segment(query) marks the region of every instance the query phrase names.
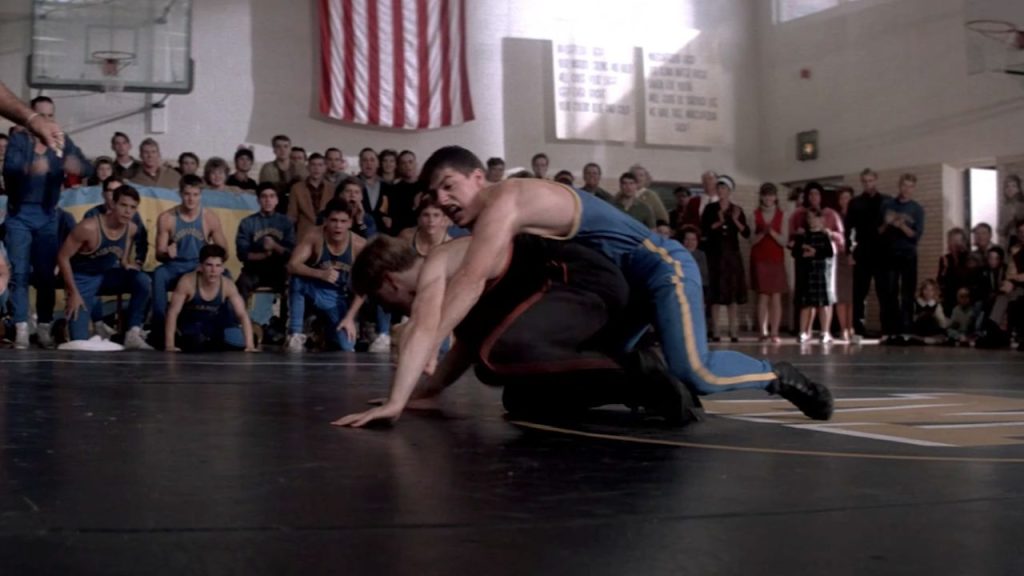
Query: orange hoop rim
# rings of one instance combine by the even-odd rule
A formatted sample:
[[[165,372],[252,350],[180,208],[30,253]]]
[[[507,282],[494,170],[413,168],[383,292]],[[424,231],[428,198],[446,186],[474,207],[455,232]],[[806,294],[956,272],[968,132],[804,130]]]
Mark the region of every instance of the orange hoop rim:
[[[103,76],[117,76],[119,72],[135,60],[136,54],[132,52],[113,50],[99,50],[91,53],[91,60],[100,65]]]

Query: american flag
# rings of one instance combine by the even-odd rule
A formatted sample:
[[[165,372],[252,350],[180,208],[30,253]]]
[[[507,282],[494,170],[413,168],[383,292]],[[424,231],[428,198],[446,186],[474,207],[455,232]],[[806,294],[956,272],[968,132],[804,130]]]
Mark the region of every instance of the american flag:
[[[332,118],[362,124],[415,130],[457,125],[474,119],[468,78],[466,47],[466,0],[320,0],[322,67],[320,107],[322,113]]]

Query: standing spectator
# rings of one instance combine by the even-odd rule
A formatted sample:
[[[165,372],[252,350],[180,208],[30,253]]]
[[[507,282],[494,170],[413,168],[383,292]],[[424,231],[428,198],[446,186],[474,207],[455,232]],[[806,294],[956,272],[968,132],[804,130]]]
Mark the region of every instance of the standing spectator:
[[[654,229],[656,222],[655,218],[649,206],[638,199],[638,183],[634,175],[630,172],[625,172],[620,177],[620,193],[616,201],[616,205],[623,211],[650,229]]]
[[[824,230],[832,242],[833,258],[829,262],[829,274],[826,278],[828,292],[831,296],[830,300],[835,304],[837,291],[836,286],[835,261],[835,255],[841,255],[845,250],[844,228],[841,216],[836,211],[823,206],[824,188],[820,183],[810,182],[804,186],[804,210],[796,211],[798,229],[796,233],[801,234],[807,227],[805,210],[815,209],[821,212],[823,220]],[[831,332],[831,323],[827,326],[822,326],[822,333]],[[831,322],[831,312],[827,319]]]
[[[801,328],[798,341],[802,344],[810,339],[816,313],[821,327],[821,341],[824,345],[833,341],[830,332],[832,309],[835,300],[834,285],[831,281],[834,276],[834,242],[824,225],[824,214],[820,208],[811,206],[805,209],[806,231],[798,236],[793,246],[794,257],[805,262],[799,267],[797,299],[800,309]]]
[[[761,342],[780,343],[779,330],[782,312],[782,295],[788,291],[788,282],[786,277],[785,262],[784,214],[778,205],[778,194],[776,186],[770,183],[764,183],[759,190],[760,204],[754,212],[754,231],[750,256],[750,273],[751,285],[757,296],[758,322]]]
[[[880,304],[886,300],[885,289],[887,285],[885,273],[886,269],[882,250],[883,244],[880,231],[882,224],[882,204],[890,198],[877,190],[877,174],[869,168],[862,171],[860,177],[863,192],[851,201],[845,224],[847,244],[853,246],[852,252],[854,263],[854,302],[853,307],[854,325],[856,333],[861,336],[865,336],[865,315],[866,301],[873,279],[878,300]]]
[[[891,338],[897,339],[897,343],[910,327],[913,320],[914,303],[917,286],[917,245],[924,231],[925,217],[923,208],[912,198],[918,179],[912,174],[903,174],[898,181],[899,191],[898,196],[885,202],[882,207],[883,221],[880,231],[887,263],[887,305],[882,305],[883,323],[883,332]]]
[[[299,170],[305,171],[307,167],[308,153],[303,147],[296,146],[292,146],[289,152],[289,159],[292,165],[296,166]]]
[[[835,258],[836,280],[836,300],[835,313],[837,317],[841,333],[841,342],[851,342],[858,341],[853,329],[854,277],[854,261],[851,248],[843,237],[843,249],[838,251]],[[854,192],[851,187],[845,186],[840,189],[838,197],[839,210],[838,215],[840,222],[845,222],[849,212],[849,206],[852,200]]]
[[[382,182],[389,185],[395,182],[398,178],[397,170],[398,168],[398,156],[396,150],[386,149],[381,151],[378,157],[379,163],[378,176]]]
[[[1016,331],[1019,351],[1024,351],[1024,220],[1019,220],[1016,226],[1016,237],[1020,240],[1009,250],[1009,264],[1007,274],[1007,279],[1010,284],[1010,289],[1008,298],[1012,299],[1013,304],[1009,320],[1012,328]]]
[[[6,241],[11,267],[12,295],[12,309],[15,325],[15,348],[26,349],[29,345],[28,321],[29,313],[29,279],[34,276],[37,291],[36,308],[38,323],[37,338],[40,345],[47,348],[53,345],[51,326],[55,303],[56,277],[53,272],[56,266],[59,247],[58,224],[59,216],[57,206],[60,196],[63,177],[63,162],[54,150],[28,131],[19,131],[11,135],[5,157],[3,172],[8,197],[6,225]],[[55,110],[53,102],[49,97],[41,96],[31,100],[32,115],[52,121]],[[91,167],[83,154],[70,138],[64,138],[63,157],[76,157],[81,163],[87,176],[91,173]]]
[[[339,148],[331,147],[326,150],[324,154],[327,170],[324,178],[329,184],[331,188],[335,188],[348,176],[345,172],[346,166],[346,162],[342,152]]]
[[[128,175],[127,179],[137,184],[150,187],[157,187],[174,189],[178,188],[181,176],[177,171],[163,164],[159,145],[153,138],[146,138],[140,144],[140,154],[141,162],[138,169]]]
[[[980,255],[983,259],[987,258],[988,251],[994,247],[1001,247],[996,243],[992,241],[993,232],[991,225],[985,222],[981,222],[975,226],[972,232],[974,249],[973,252]]]
[[[650,173],[646,168],[639,164],[634,164],[630,170],[634,175],[638,183],[639,189],[638,199],[649,206],[654,214],[655,220],[662,220],[668,222],[669,218],[668,212],[657,193],[649,188],[651,181]]]
[[[293,163],[290,158],[291,144],[290,138],[285,135],[275,135],[272,140],[272,145],[275,159],[263,165],[259,173],[258,181],[274,183],[278,192],[279,201],[277,209],[279,213],[287,214],[290,188],[293,183],[304,179],[306,175],[303,168]]]
[[[689,189],[684,186],[679,186],[673,191],[677,205],[669,213],[669,224],[673,230],[678,232],[685,224],[686,214],[686,208],[691,196]]]
[[[364,189],[361,181],[354,177],[350,177],[340,183],[335,197],[341,198],[349,206],[351,223],[350,230],[366,239],[376,236],[378,232],[376,222],[372,216],[366,212],[364,205]]]
[[[490,157],[487,162],[487,167],[486,178],[489,183],[496,183],[502,181],[504,178],[505,167],[506,165],[504,159],[497,157]]]
[[[717,186],[718,202],[708,206],[703,213],[702,222],[703,233],[706,239],[706,251],[708,259],[710,280],[711,303],[715,305],[712,312],[711,332],[713,341],[719,342],[717,317],[722,307],[726,307],[728,311],[728,329],[731,342],[738,342],[738,306],[746,303],[748,298],[745,274],[740,248],[739,237],[749,238],[751,234],[741,207],[731,202],[731,195],[735,187],[734,182],[730,176],[723,175],[718,178]]]
[[[612,194],[601,188],[600,183],[602,176],[602,169],[597,163],[591,162],[585,165],[583,169],[583,185],[581,189],[607,202],[614,204],[615,200]]]
[[[940,258],[937,277],[937,282],[940,289],[944,312],[950,315],[958,300],[957,294],[961,288],[971,286],[970,271],[968,267],[969,254],[965,230],[961,228],[953,228],[946,233],[947,253]]]
[[[703,193],[693,197],[688,201],[684,219],[685,225],[701,226],[703,213],[708,205],[718,201],[717,183],[718,177],[716,172],[712,171],[705,171],[701,177]]]
[[[553,180],[559,183],[569,187],[574,187],[574,177],[570,171],[566,170],[560,170],[555,176]]]
[[[192,152],[187,151],[180,154],[178,158],[178,166],[177,171],[181,176],[198,174],[200,163],[198,156]]]
[[[113,167],[115,175],[123,178],[126,176],[134,173],[141,168],[141,163],[131,156],[131,141],[125,133],[121,132],[115,132],[111,140],[111,149],[115,154]]]
[[[326,172],[326,166],[324,157],[315,152],[308,160],[308,175],[305,180],[293,184],[290,193],[291,200],[288,211],[288,217],[296,226],[296,237],[301,240],[309,232],[319,225],[318,219],[328,202],[334,198],[335,192],[329,186],[324,179]]]
[[[416,200],[419,190],[418,179],[419,173],[416,155],[411,150],[404,150],[398,156],[397,180],[388,188],[388,210],[387,223],[391,234],[396,235],[400,232],[416,225]]]
[[[360,170],[359,178],[363,185],[364,190],[363,203],[365,212],[373,217],[377,230],[383,232],[389,230],[383,219],[388,213],[387,199],[389,186],[381,181],[379,175],[379,161],[377,153],[371,148],[364,148],[359,154]]]
[[[547,155],[543,153],[536,153],[531,160],[531,168],[536,178],[543,179],[547,179],[547,173],[549,165],[549,159]]]
[[[1024,192],[1020,175],[1010,174],[1004,180],[1002,202],[999,211],[1000,226],[999,230],[1002,240],[1008,248],[1022,240],[1016,233],[1016,223],[1024,219]]]
[[[258,189],[258,184],[250,175],[254,162],[254,157],[252,149],[241,147],[235,151],[234,160],[235,170],[225,183],[229,186],[248,191],[254,192]]]

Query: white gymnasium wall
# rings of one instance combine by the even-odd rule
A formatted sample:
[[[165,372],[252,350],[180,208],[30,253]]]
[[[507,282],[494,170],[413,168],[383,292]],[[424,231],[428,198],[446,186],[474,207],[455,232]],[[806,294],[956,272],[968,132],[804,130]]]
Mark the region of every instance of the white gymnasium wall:
[[[782,24],[772,22],[772,0],[755,1],[759,41],[761,112],[761,171],[766,178],[786,181],[851,173],[869,165],[881,169],[947,162],[962,165],[979,161],[994,164],[997,157],[1024,152],[1024,79],[1003,75],[967,76],[963,0],[860,0],[832,10]],[[799,163],[795,157],[795,134],[810,129],[820,130],[820,155],[817,161]],[[993,0],[1005,5],[1006,14],[1021,12],[1021,0]],[[800,69],[809,68],[813,76],[808,81],[800,78]]]
[[[90,154],[106,153],[112,131],[126,131],[136,143],[151,134],[161,143],[166,158],[188,149],[205,158],[215,154],[229,157],[239,143],[256,144],[257,161],[270,160],[269,138],[280,131],[292,135],[294,143],[315,151],[336,145],[352,156],[362,147],[412,149],[423,156],[441,145],[459,143],[483,156],[504,155],[511,166],[527,164],[533,151],[546,151],[552,158],[552,169],[568,167],[578,175],[583,163],[594,158],[604,164],[607,176],[623,170],[636,160],[645,163],[658,179],[696,180],[703,169],[712,168],[737,174],[740,180],[755,180],[758,161],[758,101],[755,77],[753,10],[748,0],[722,0],[714,2],[651,0],[634,6],[611,0],[573,0],[554,3],[537,0],[470,0],[468,18],[471,81],[477,120],[463,126],[414,134],[388,130],[360,128],[322,119],[317,109],[318,33],[314,0],[194,0],[192,54],[196,62],[196,86],[193,94],[169,98],[165,117],[150,122],[145,113],[77,132],[73,130],[142,106],[144,95],[75,95],[53,91],[61,122],[72,127],[74,139]],[[718,149],[686,150],[625,145],[553,142],[544,123],[548,95],[542,92],[550,72],[531,65],[526,69],[504,70],[506,38],[528,43],[526,53],[516,55],[534,63],[543,42],[580,26],[606,30],[608,41],[643,45],[645,39],[671,40],[675,30],[692,27],[715,32],[727,75],[723,113],[729,119],[730,145]],[[24,83],[30,29],[29,0],[5,0],[0,8],[0,78],[23,97],[33,96]]]

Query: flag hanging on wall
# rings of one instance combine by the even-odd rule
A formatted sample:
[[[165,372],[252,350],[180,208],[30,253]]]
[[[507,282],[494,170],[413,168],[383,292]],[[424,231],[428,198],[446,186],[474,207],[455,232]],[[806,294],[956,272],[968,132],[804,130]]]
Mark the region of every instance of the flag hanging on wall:
[[[474,119],[467,69],[465,0],[320,0],[322,67],[320,107],[322,113],[330,117],[360,124],[415,130],[457,125]]]

